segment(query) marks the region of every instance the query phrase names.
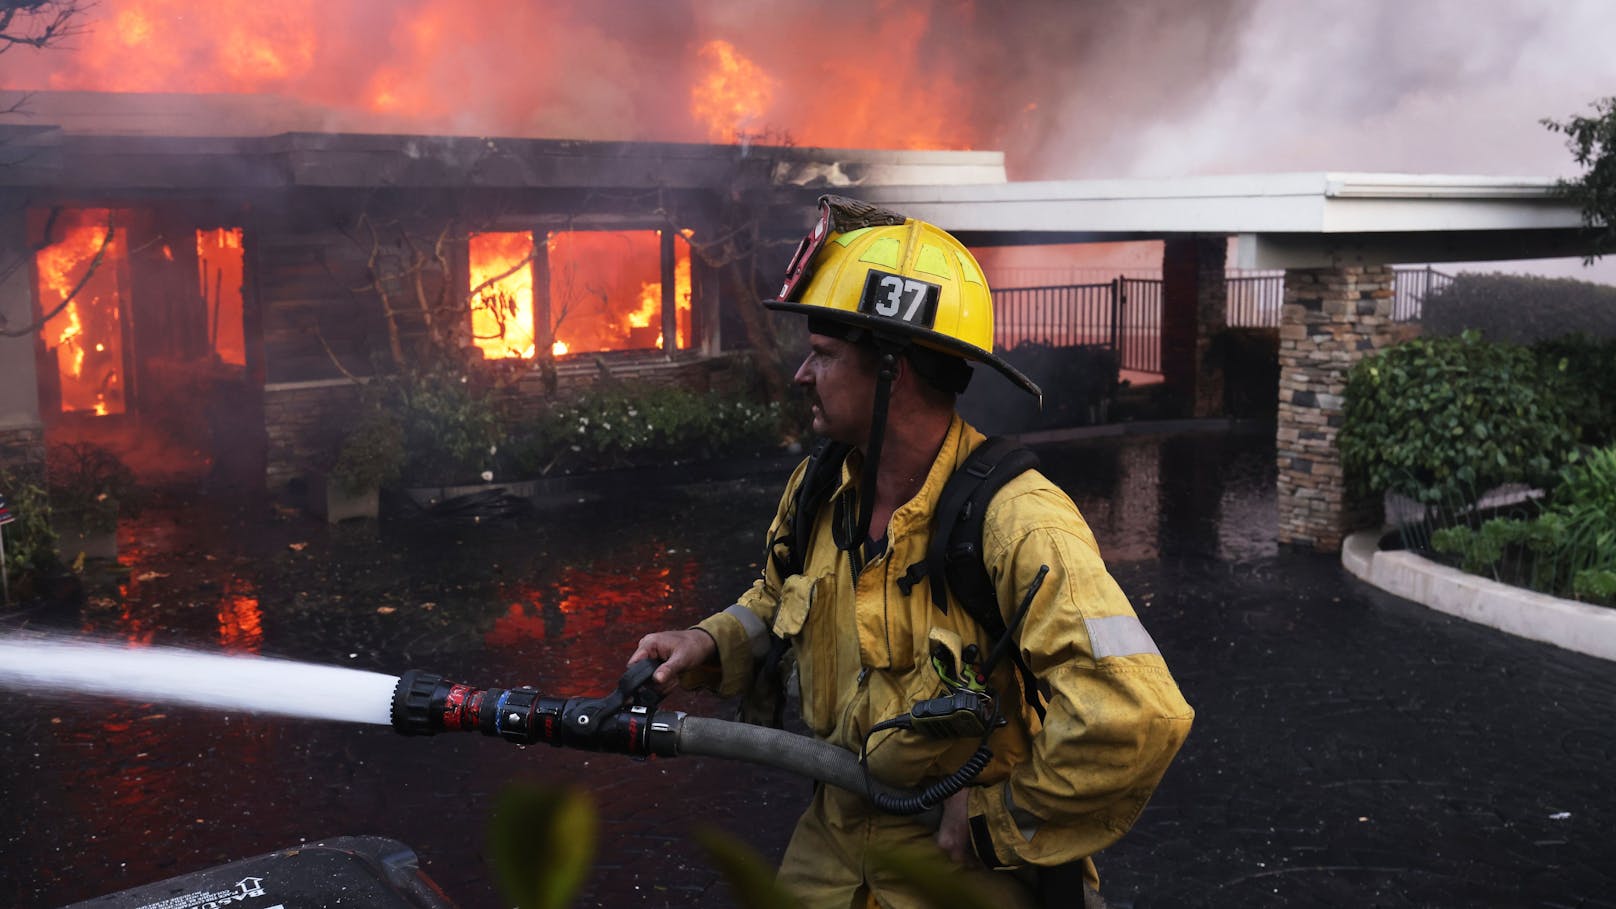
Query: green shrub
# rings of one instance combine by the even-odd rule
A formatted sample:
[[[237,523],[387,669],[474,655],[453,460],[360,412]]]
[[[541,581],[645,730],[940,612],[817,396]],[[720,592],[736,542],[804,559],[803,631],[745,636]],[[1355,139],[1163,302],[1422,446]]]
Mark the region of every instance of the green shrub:
[[[1493,519],[1477,527],[1454,526],[1432,534],[1432,549],[1455,557],[1463,571],[1487,575],[1557,596],[1573,597],[1607,605],[1616,605],[1616,446],[1578,454],[1564,467],[1543,511],[1533,519]]]
[[[555,405],[535,427],[519,458],[519,467],[530,474],[644,465],[713,457],[766,446],[778,441],[782,409],[777,404],[760,404],[647,383],[612,383],[595,386],[571,401]]]
[[[76,528],[87,533],[106,533],[115,530],[120,513],[127,515],[137,514],[140,506],[137,481],[132,471],[115,453],[104,447],[90,443],[68,443],[51,446],[48,456],[49,495],[52,515],[63,526]]]
[[[1567,410],[1580,425],[1581,440],[1585,445],[1602,446],[1616,443],[1616,338],[1599,339],[1583,334],[1574,334],[1535,343],[1531,348],[1545,369],[1563,376],[1562,391],[1567,397]]]
[[[51,521],[52,513],[45,488],[20,472],[0,466],[0,493],[6,497],[9,509],[15,520],[2,528],[8,577],[13,593],[25,597],[33,587],[34,581],[59,569],[60,563],[57,551],[58,538]]]
[[[1456,337],[1469,330],[1479,331],[1492,340],[1526,344],[1578,332],[1597,337],[1616,338],[1616,287],[1572,279],[1513,275],[1461,273],[1447,286],[1428,295],[1422,304],[1421,327],[1426,337]]]
[[[1483,341],[1475,332],[1456,338],[1417,339],[1362,359],[1349,372],[1345,392],[1344,421],[1338,440],[1349,485],[1358,493],[1379,494],[1398,487],[1424,502],[1457,501],[1510,482],[1546,487],[1576,441],[1576,426],[1567,410],[1563,374],[1545,370],[1527,348]]]
[[[403,424],[396,414],[386,410],[371,408],[366,410],[343,440],[336,457],[331,474],[349,495],[357,495],[367,490],[393,486],[399,482],[403,474],[406,460],[405,436]]]
[[[368,437],[356,441],[372,447],[396,432],[385,424],[388,419],[397,422],[396,435],[402,439],[403,461],[397,469],[401,481],[408,485],[446,485],[475,482],[490,468],[504,433],[502,416],[495,395],[466,374],[440,370],[402,373],[378,377],[366,386],[364,397],[368,409],[388,416],[370,423],[360,422]],[[374,471],[383,475],[391,474],[392,466],[377,464]]]

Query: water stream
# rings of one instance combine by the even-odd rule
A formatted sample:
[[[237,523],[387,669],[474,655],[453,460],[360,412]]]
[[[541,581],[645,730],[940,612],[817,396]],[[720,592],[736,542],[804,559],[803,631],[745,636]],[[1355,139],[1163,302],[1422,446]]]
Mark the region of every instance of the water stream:
[[[197,706],[213,709],[382,725],[389,725],[392,694],[399,678],[375,672],[265,658],[200,652],[178,648],[139,646],[32,634],[0,636],[0,689],[53,698],[94,695],[134,702]]]

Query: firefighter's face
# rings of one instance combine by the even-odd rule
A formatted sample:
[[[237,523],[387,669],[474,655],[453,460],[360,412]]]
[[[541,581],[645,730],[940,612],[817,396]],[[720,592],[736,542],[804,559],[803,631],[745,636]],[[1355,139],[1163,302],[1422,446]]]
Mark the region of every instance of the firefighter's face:
[[[812,406],[812,428],[818,434],[837,441],[861,447],[867,442],[874,399],[877,368],[875,354],[864,347],[821,334],[809,334],[810,352],[793,378],[805,391]]]

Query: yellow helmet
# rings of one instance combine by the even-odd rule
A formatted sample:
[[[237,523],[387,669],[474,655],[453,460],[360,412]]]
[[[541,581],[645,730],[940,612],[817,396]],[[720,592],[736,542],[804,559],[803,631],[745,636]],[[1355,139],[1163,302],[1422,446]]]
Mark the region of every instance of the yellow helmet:
[[[802,241],[790,265],[779,298],[764,301],[764,306],[868,330],[878,338],[918,344],[957,357],[989,364],[1027,392],[1042,397],[1038,385],[993,353],[993,314],[991,294],[980,265],[962,243],[938,227],[844,197],[823,196],[819,199],[820,217],[812,232]]]

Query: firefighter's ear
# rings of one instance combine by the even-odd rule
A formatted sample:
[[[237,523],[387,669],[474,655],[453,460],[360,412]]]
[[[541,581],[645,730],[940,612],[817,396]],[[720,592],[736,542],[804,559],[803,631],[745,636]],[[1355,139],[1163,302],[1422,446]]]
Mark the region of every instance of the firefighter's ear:
[[[893,389],[905,388],[911,383],[919,381],[920,377],[915,371],[907,356],[900,355],[895,357],[893,368]]]

